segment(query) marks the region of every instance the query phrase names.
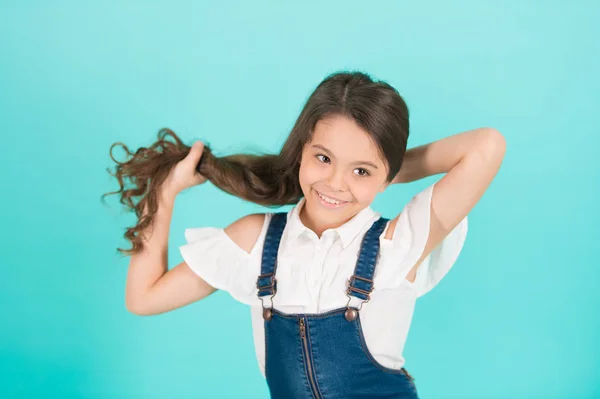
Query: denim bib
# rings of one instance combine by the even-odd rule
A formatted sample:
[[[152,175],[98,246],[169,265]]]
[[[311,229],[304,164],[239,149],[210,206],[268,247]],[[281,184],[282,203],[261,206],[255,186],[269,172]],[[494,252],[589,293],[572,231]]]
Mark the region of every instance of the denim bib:
[[[277,291],[276,268],[279,245],[287,220],[287,214],[283,213],[274,213],[267,230],[262,256],[261,272],[257,280],[258,296],[262,300],[265,337],[265,374],[271,397],[276,399],[348,399],[405,398],[418,399],[415,382],[405,368],[398,370],[385,367],[377,362],[367,348],[360,320],[360,311],[363,303],[369,301],[373,286],[373,280],[379,248],[379,239],[389,219],[381,218],[374,222],[363,238],[353,276],[349,277],[346,293],[349,299],[346,306],[320,314],[287,314],[273,308],[273,299]],[[358,297],[361,301],[358,307],[350,306],[351,297]],[[269,303],[265,305],[265,299],[269,299]]]

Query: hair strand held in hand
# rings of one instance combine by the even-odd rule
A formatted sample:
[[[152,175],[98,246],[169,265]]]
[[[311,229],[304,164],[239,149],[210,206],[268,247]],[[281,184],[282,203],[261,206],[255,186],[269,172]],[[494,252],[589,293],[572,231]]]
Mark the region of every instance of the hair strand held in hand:
[[[342,115],[352,119],[368,132],[388,165],[388,181],[392,180],[400,169],[406,149],[409,132],[409,112],[404,100],[395,89],[384,81],[374,81],[367,73],[357,72],[337,72],[328,76],[319,84],[307,100],[279,154],[237,154],[220,157],[214,156],[209,146],[205,144],[197,172],[221,190],[250,202],[270,207],[297,203],[303,196],[298,177],[303,149],[311,140],[314,128],[318,121],[336,115]],[[163,127],[158,134],[158,141],[147,148],[143,147],[132,153],[125,144],[118,142],[110,147],[110,156],[116,164],[115,173],[108,172],[117,178],[120,190],[102,195],[119,194],[121,203],[129,210],[133,210],[138,218],[137,225],[126,229],[125,238],[132,243],[132,248],[127,250],[117,248],[122,254],[131,255],[141,252],[143,248],[140,232],[151,226],[158,207],[158,196],[170,173],[190,152],[192,147],[184,144],[172,130]],[[126,162],[118,162],[112,155],[113,147],[121,145],[130,157]],[[132,186],[126,189],[127,180]]]

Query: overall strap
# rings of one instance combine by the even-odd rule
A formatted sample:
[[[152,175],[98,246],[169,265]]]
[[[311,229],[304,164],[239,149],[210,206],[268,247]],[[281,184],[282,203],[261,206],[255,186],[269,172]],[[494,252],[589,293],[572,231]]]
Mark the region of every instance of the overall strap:
[[[269,224],[264,243],[262,255],[261,268],[261,273],[258,277],[257,281],[258,295],[259,298],[270,295],[274,296],[277,289],[275,276],[277,264],[277,256],[281,237],[287,221],[287,213],[283,212],[273,214]]]
[[[373,279],[375,267],[379,252],[380,244],[379,238],[385,228],[386,223],[390,220],[382,217],[375,221],[366,233],[362,241],[360,251],[355,268],[353,276],[349,278],[348,287],[346,292],[350,299],[350,295],[366,301],[370,300],[370,294],[373,290]]]

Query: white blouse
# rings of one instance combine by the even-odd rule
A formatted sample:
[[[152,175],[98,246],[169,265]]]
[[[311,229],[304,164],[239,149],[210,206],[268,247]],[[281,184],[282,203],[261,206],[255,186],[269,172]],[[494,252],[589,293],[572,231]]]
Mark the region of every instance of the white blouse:
[[[380,237],[380,254],[374,276],[374,287],[370,301],[363,305],[360,315],[366,343],[374,358],[385,367],[399,369],[404,366],[403,349],[411,322],[416,299],[431,290],[446,274],[455,262],[463,246],[467,231],[467,217],[463,219],[420,265],[414,283],[404,279],[422,253],[428,238],[430,223],[430,207],[434,183],[413,197],[405,206],[396,225],[392,240],[384,239],[389,222]],[[320,240],[313,231],[304,226],[299,217],[300,210],[305,201],[303,197],[287,214],[287,222],[280,242],[276,274],[278,289],[273,299],[273,308],[286,313],[320,313],[346,306],[348,299],[346,295],[346,283],[353,273],[363,235],[381,215],[368,207],[362,210],[350,220],[338,228],[326,230]],[[260,371],[265,377],[265,344],[261,302],[257,295],[256,281],[260,273],[262,250],[267,228],[273,214],[266,212],[261,234],[250,254],[241,248],[220,228],[211,227],[189,228],[184,231],[187,244],[180,246],[182,257],[192,270],[213,287],[229,292],[232,297],[241,302],[250,305],[255,349]],[[353,297],[353,306],[361,302]]]

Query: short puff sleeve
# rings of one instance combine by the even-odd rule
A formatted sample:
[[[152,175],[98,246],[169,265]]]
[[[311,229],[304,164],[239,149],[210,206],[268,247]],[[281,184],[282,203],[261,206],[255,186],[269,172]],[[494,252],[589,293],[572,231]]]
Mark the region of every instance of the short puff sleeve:
[[[385,239],[385,231],[381,234],[380,241],[381,247],[379,264],[380,270],[375,281],[375,285],[381,288],[396,288],[403,284],[415,289],[418,296],[422,296],[431,290],[445,276],[456,261],[464,245],[468,228],[467,216],[442,240],[423,261],[417,270],[417,274],[413,283],[409,282],[406,277],[410,270],[422,255],[429,236],[431,213],[431,205],[434,183],[414,196],[404,208],[395,227],[393,236],[391,240]]]
[[[260,272],[260,262],[262,255],[262,249],[267,227],[272,214],[266,213],[261,232],[253,248],[250,253],[239,247],[227,234],[223,228],[210,227],[190,228],[185,230],[185,236],[187,243],[179,247],[182,257],[192,271],[214,288],[228,292],[232,297],[240,302],[250,305],[260,304],[257,294],[256,282]]]

